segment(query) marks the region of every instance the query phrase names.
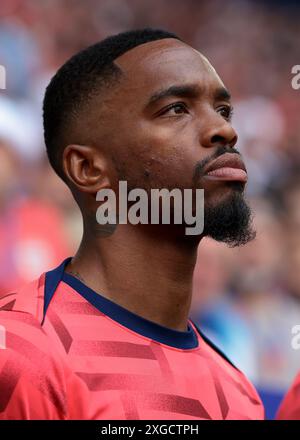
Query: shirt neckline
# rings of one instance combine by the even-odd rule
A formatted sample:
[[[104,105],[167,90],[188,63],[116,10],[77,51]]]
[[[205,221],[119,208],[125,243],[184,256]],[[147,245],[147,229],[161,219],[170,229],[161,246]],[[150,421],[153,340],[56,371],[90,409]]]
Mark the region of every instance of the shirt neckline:
[[[130,311],[118,304],[106,298],[87,286],[77,278],[65,271],[66,265],[70,262],[71,257],[62,262],[60,266],[53,270],[46,273],[45,282],[44,321],[47,309],[54,294],[60,282],[63,281],[84,298],[98,310],[123,326],[143,336],[165,345],[180,349],[192,349],[198,347],[199,341],[195,330],[188,320],[188,327],[186,331],[181,331],[169,328],[142,317]]]

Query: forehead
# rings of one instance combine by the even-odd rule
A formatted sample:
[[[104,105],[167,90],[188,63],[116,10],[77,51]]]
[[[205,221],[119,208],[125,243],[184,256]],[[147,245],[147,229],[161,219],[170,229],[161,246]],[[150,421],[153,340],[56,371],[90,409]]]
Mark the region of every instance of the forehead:
[[[209,93],[224,85],[213,67],[205,57],[196,50],[181,41],[172,38],[168,38],[143,44],[130,50],[118,58],[114,61],[123,71],[123,79],[124,91],[136,94],[146,95],[158,89],[170,86],[174,84],[183,84],[188,83],[199,84],[203,91]]]

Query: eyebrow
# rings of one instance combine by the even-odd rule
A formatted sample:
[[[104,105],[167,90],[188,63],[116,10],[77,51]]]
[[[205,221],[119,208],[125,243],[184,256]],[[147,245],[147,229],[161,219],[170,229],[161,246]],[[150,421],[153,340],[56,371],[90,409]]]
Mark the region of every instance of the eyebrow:
[[[230,101],[231,99],[231,95],[229,91],[224,87],[220,87],[215,91],[214,96],[215,101],[219,101],[223,100]]]
[[[173,85],[165,89],[163,89],[154,93],[150,98],[148,102],[148,104],[152,104],[164,98],[173,96],[180,97],[187,97],[194,98],[198,96],[199,96],[200,92],[199,86],[191,84],[189,85]]]
[[[173,85],[165,89],[155,92],[150,98],[147,104],[147,106],[155,103],[160,100],[164,98],[173,96],[178,97],[195,98],[199,97],[202,91],[201,87],[196,84],[187,84],[185,85]],[[218,101],[219,100],[225,100],[229,101],[231,98],[229,91],[224,87],[218,87],[214,93],[214,100]]]

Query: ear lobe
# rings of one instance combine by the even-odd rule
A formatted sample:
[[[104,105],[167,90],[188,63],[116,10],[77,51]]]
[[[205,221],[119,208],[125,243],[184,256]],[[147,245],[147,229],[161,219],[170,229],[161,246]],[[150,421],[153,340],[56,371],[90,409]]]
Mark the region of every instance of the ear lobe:
[[[97,193],[100,189],[110,187],[110,183],[108,175],[108,164],[104,156],[96,147],[73,144],[71,144],[64,149],[63,156],[63,169],[68,179],[79,191],[93,194]]]

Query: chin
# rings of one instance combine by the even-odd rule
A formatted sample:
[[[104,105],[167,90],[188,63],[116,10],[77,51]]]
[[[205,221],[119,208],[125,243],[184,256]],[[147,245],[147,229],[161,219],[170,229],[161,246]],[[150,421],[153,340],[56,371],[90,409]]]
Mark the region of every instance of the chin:
[[[233,197],[243,198],[245,189],[245,184],[241,182],[237,181],[225,181],[221,182],[218,182],[218,184],[213,186],[214,188],[205,189],[204,195],[205,199],[205,204],[207,204],[207,207],[217,207],[218,204],[226,202],[226,199],[229,200]]]
[[[247,243],[255,238],[255,232],[252,228],[252,219],[251,210],[246,201],[243,193],[244,187],[234,182],[230,182],[229,191],[223,191],[222,195],[214,196],[212,201],[206,200],[205,205],[204,235],[212,238],[217,241],[226,243],[232,247],[243,245]]]

